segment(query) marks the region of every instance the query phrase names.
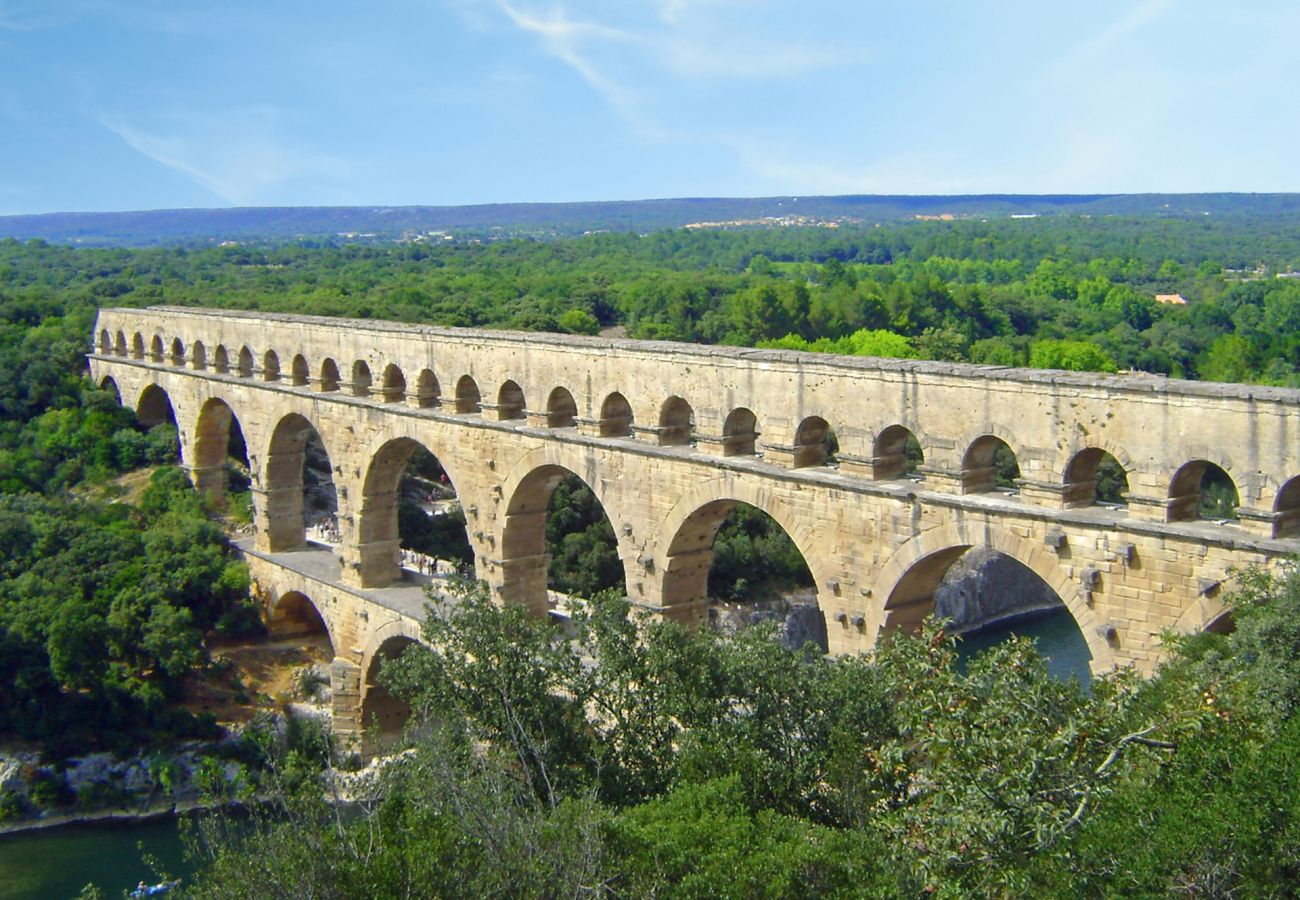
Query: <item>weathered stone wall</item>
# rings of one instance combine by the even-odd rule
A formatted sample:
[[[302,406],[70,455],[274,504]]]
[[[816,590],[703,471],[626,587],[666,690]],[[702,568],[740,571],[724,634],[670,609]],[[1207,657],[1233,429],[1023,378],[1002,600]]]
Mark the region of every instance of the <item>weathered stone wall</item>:
[[[371,322],[163,308],[101,311],[90,365],[97,381],[111,378],[128,406],[164,391],[179,423],[183,460],[202,488],[220,493],[227,432],[238,421],[251,459],[258,550],[271,555],[302,549],[302,453],[307,427],[317,430],[334,469],[341,537],[337,591],[378,589],[400,578],[395,492],[406,457],[418,442],[442,461],[465,507],[478,573],[503,600],[546,608],[543,516],[558,478],[574,472],[593,489],[613,524],[632,602],[686,621],[701,617],[715,530],[737,500],[772,515],[798,545],[813,574],[832,653],[869,650],[883,629],[912,626],[932,608],[935,589],[953,561],[971,546],[1007,553],[1042,577],[1070,609],[1088,642],[1095,672],[1128,663],[1147,671],[1159,657],[1162,628],[1199,628],[1219,612],[1215,594],[1231,567],[1266,562],[1300,550],[1289,534],[1297,516],[1299,392],[1137,377],[1129,378],[541,335],[430,328]],[[1235,480],[1243,500],[1240,524],[1178,521],[1188,507],[1177,473],[1197,459],[1218,464]],[[338,657],[358,670],[359,691],[380,639],[361,602],[337,596],[342,615],[327,614]],[[1131,491],[1127,510],[1094,504],[1078,461],[1100,448],[1126,468]],[[987,434],[999,436],[1016,452],[1023,477],[1017,493],[989,490],[988,456],[975,451]],[[917,436],[925,456],[922,482],[902,476],[897,437],[900,424]],[[826,465],[806,436],[820,434],[811,416],[830,424],[840,441],[839,465]],[[752,410],[755,425],[726,432],[738,409]],[[337,588],[319,585],[303,592],[315,600]],[[340,384],[320,375],[338,368]]]

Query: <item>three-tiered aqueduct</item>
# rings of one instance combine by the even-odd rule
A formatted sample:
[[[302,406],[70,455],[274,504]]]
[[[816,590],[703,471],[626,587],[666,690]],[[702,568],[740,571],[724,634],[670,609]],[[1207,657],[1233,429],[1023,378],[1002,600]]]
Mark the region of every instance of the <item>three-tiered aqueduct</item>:
[[[1080,626],[1096,673],[1127,663],[1147,672],[1159,657],[1161,631],[1207,628],[1223,610],[1216,596],[1231,567],[1272,561],[1300,551],[1300,391],[1179,381],[1153,376],[1110,376],[551,335],[427,327],[361,320],[161,307],[100,310],[89,365],[147,422],[175,413],[184,464],[201,490],[222,493],[229,431],[237,419],[250,461],[256,536],[245,552],[275,621],[316,608],[332,641],[336,720],[343,731],[357,726],[377,663],[417,637],[422,608],[416,578],[401,569],[397,523],[397,486],[412,449],[421,444],[442,462],[464,506],[478,574],[500,599],[542,612],[547,606],[544,520],[551,491],[570,472],[592,488],[613,525],[632,603],[674,619],[693,622],[703,614],[715,531],[738,501],[771,515],[793,539],[813,575],[833,654],[867,651],[884,631],[913,626],[933,608],[933,593],[951,564],[969,547],[988,547],[1019,560],[1054,589]],[[303,518],[304,442],[313,427],[326,446],[337,491],[340,544],[332,551],[306,541]],[[1198,520],[1198,486],[1209,463],[1231,476],[1241,497],[1236,523]],[[1126,509],[1095,502],[1096,466],[1104,451],[1121,464],[1129,482]],[[1016,454],[1019,492],[994,490],[993,453],[1002,441]],[[904,445],[911,435],[922,447],[924,480],[905,477]],[[829,465],[824,437],[832,428],[840,450]]]

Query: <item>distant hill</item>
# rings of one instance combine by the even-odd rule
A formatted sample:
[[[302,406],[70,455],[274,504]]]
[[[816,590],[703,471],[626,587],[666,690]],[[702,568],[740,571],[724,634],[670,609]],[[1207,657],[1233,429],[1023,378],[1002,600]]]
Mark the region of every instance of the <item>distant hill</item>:
[[[1217,194],[1024,195],[771,197],[742,199],[698,198],[605,202],[501,204],[466,206],[333,207],[268,207],[166,210],[102,213],[59,213],[0,217],[0,238],[35,239],[90,246],[123,246],[315,239],[387,242],[446,232],[456,237],[557,236],[604,230],[644,232],[684,226],[724,227],[895,222],[909,219],[1071,215],[1156,217],[1247,216],[1300,222],[1300,194]]]

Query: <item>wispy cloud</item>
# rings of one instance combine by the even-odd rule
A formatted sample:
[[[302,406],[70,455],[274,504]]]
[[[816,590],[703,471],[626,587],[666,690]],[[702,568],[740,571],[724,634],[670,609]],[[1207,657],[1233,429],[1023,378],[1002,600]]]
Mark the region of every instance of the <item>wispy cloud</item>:
[[[146,130],[116,116],[103,115],[95,117],[99,123],[143,156],[195,182],[225,202],[234,205],[250,205],[265,201],[268,194],[288,182],[309,177],[339,177],[346,167],[337,159],[316,154],[291,151],[274,136],[275,110],[260,107],[233,111],[224,115],[181,122],[174,133],[164,134]]]
[[[1158,19],[1177,4],[1178,0],[1145,0],[1112,21],[1099,31],[1079,42],[1061,56],[1052,68],[1053,74],[1060,74],[1074,69],[1089,62],[1125,39]]]

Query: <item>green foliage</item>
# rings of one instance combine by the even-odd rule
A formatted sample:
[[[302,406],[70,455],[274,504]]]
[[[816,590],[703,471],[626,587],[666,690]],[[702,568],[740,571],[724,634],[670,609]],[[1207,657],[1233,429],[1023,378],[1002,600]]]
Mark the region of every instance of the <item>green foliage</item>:
[[[1117,367],[1114,361],[1106,352],[1095,345],[1086,341],[1049,339],[1033,342],[1030,349],[1029,366],[1036,368],[1097,372],[1115,372]]]

